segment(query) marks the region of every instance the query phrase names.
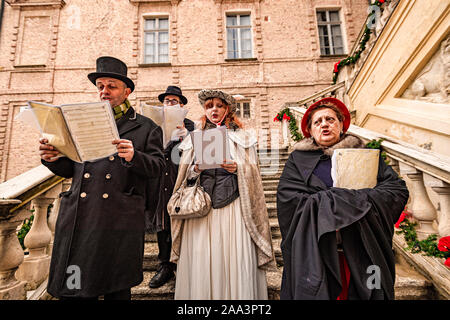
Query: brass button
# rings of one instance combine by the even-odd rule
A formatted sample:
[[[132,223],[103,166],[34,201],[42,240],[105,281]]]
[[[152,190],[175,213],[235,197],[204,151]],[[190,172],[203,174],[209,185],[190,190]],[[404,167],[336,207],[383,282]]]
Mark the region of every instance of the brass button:
[[[167,176],[168,174],[166,171],[165,175]]]
[[[105,178],[109,180],[110,178],[111,180],[111,174],[106,174]]]
[[[164,188],[164,191],[167,191],[167,188]]]
[[[85,173],[84,176],[84,178],[88,179],[90,176],[90,174],[89,173]]]
[[[80,195],[81,198],[84,198],[88,195],[84,192],[82,192]]]
[[[110,156],[109,159],[110,161],[114,161],[114,156]]]
[[[166,161],[170,160],[168,159],[170,158],[166,158]]]
[[[103,196],[104,199],[106,199],[110,196],[106,193],[104,193]]]

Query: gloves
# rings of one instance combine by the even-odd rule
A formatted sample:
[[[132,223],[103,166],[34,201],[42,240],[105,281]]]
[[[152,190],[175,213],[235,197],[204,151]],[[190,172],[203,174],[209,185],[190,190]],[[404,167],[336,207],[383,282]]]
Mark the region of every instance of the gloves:
[[[171,137],[171,141],[179,141],[183,140],[184,137],[188,134],[188,130],[184,127],[182,127],[175,129],[172,133]]]

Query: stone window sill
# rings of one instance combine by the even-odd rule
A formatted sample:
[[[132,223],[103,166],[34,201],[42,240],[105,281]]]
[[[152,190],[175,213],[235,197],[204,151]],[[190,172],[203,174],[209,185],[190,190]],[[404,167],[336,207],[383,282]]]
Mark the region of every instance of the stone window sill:
[[[142,68],[151,67],[168,67],[172,66],[171,63],[141,63],[143,64],[138,64],[138,67],[144,67]]]

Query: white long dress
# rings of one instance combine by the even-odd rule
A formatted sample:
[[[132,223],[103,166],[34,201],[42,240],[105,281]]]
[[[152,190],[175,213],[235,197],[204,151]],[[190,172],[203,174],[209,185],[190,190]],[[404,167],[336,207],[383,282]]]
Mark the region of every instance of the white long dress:
[[[212,210],[205,218],[189,219],[184,222],[179,259],[177,265],[175,295],[175,299],[192,300],[226,300],[230,299],[237,300],[263,300],[268,298],[266,277],[265,272],[257,267],[257,259],[256,248],[245,226],[241,213],[240,199],[238,198],[226,207]]]

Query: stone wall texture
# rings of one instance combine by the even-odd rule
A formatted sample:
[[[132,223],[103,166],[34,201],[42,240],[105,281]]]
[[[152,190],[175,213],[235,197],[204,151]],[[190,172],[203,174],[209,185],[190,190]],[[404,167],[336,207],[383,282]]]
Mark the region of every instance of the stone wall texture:
[[[367,0],[175,0],[169,1],[136,0],[8,0],[5,5],[0,42],[0,181],[5,181],[40,164],[37,148],[39,132],[13,121],[14,116],[29,99],[54,104],[97,101],[96,89],[85,76],[94,70],[97,57],[107,55],[119,58],[127,64],[129,76],[137,86],[129,99],[137,108],[143,102],[157,102],[157,96],[169,85],[180,86],[188,99],[189,118],[196,120],[203,114],[196,94],[203,88],[218,88],[230,93],[243,95],[251,104],[251,117],[243,121],[245,125],[261,132],[280,128],[272,119],[285,102],[296,101],[331,84],[333,64],[345,56],[320,56],[316,10],[338,8],[340,12],[346,52],[350,51],[367,17]],[[169,17],[169,64],[143,64],[143,27],[145,17]],[[227,60],[226,15],[232,13],[251,14],[252,59]]]

